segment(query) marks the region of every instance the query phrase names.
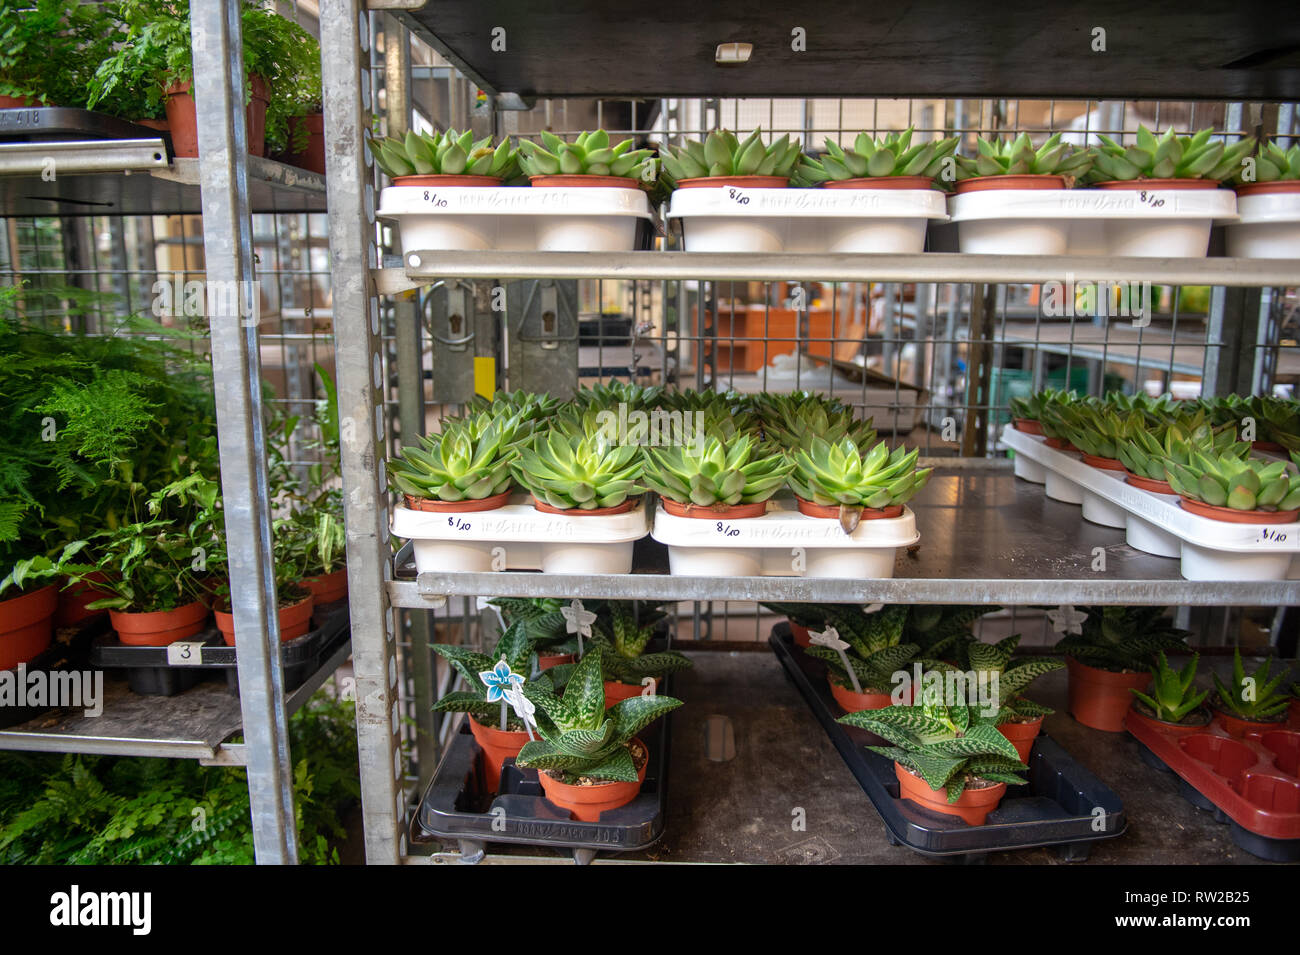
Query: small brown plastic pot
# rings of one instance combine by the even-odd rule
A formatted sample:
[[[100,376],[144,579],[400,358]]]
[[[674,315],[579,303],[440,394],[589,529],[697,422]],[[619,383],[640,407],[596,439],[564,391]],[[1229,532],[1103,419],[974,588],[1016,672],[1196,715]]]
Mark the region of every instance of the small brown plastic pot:
[[[574,516],[605,516],[624,513],[633,510],[638,500],[631,497],[618,505],[608,507],[591,509],[573,508],[566,509],[555,507],[533,496],[532,500],[534,507],[538,512]]]
[[[94,583],[102,583],[108,580],[107,574],[96,571],[85,575],[85,581],[75,583],[59,591],[57,610],[54,619],[54,626],[58,628],[71,626],[107,614],[106,610],[89,610],[86,605],[111,596],[111,592],[94,587]]]
[[[1082,457],[1083,462],[1091,466],[1102,470],[1117,471],[1124,471],[1124,465],[1119,459],[1093,455],[1083,452]]]
[[[194,602],[166,611],[136,613],[117,610],[110,611],[110,622],[121,643],[134,646],[165,646],[200,632],[207,623],[209,608],[203,600]]]
[[[1134,474],[1125,469],[1127,483],[1140,489],[1159,494],[1172,495],[1176,493],[1166,481],[1147,478],[1143,476]]]
[[[934,790],[918,775],[896,762],[895,771],[900,790],[900,799],[909,799],[931,811],[960,818],[968,824],[974,826],[983,825],[989,813],[996,809],[1006,791],[1006,784],[1002,783],[974,788],[968,785],[956,802],[949,804],[945,789]]]
[[[311,592],[316,606],[332,603],[345,598],[348,592],[348,581],[346,566],[330,573],[307,578],[301,581],[302,586]]]
[[[777,176],[737,175],[733,176],[711,176],[682,179],[677,181],[676,187],[680,189],[695,188],[716,188],[730,186],[741,188],[787,188],[789,184],[789,178]]]
[[[312,611],[314,606],[314,597],[309,593],[306,598],[288,606],[279,608],[277,612],[279,624],[281,642],[285,642],[305,635],[310,628]],[[227,646],[237,646],[233,614],[227,610],[213,609],[217,626]]]
[[[604,681],[605,703],[607,709],[619,702],[642,695],[645,691],[646,687],[640,684],[628,684],[618,681]],[[654,678],[655,691],[657,692],[659,683],[658,678]]]
[[[1243,510],[1212,505],[1180,495],[1180,506],[1192,514],[1227,523],[1248,524],[1286,524],[1295,522],[1300,516],[1300,510],[1277,511],[1251,510]]]
[[[601,175],[573,174],[550,174],[550,175],[529,176],[531,188],[620,188],[637,189],[641,188],[641,182],[638,178]]]
[[[1246,719],[1236,716],[1224,709],[1216,707],[1214,714],[1214,718],[1230,736],[1239,739],[1247,735],[1258,734],[1283,728],[1286,724],[1286,713],[1280,714],[1276,719],[1268,721]]]
[[[1014,425],[1015,430],[1033,435],[1043,435],[1042,427],[1040,422],[1034,419],[1022,418],[1014,418]]]
[[[726,505],[705,505],[685,504],[661,497],[659,502],[670,515],[699,519],[709,519],[720,520],[759,517],[766,513],[767,501],[746,504]]]
[[[1124,720],[1132,704],[1132,690],[1145,690],[1151,679],[1148,672],[1115,672],[1088,666],[1067,655],[1068,685],[1068,709],[1078,722],[1091,728],[1111,732],[1123,732]]]
[[[1300,180],[1286,180],[1279,181],[1244,183],[1234,187],[1236,194],[1242,196],[1295,193],[1300,192]]]
[[[882,177],[861,177],[844,180],[832,180],[824,183],[822,188],[833,189],[873,189],[896,190],[913,190],[934,188],[933,178],[925,176],[884,176]]]
[[[840,505],[823,505],[808,501],[796,495],[796,501],[799,512],[807,516],[818,518],[838,519],[840,515]],[[899,504],[881,508],[861,508],[860,520],[891,519],[899,517],[903,514],[903,505]]]
[[[1203,179],[1164,179],[1141,178],[1132,180],[1116,180],[1094,183],[1090,188],[1118,191],[1182,190],[1189,191],[1218,189],[1220,185],[1219,181]]]
[[[321,112],[293,118],[290,122],[290,142],[295,139],[295,127],[306,131],[306,144],[303,151],[289,154],[287,159],[294,166],[323,175],[326,173],[325,160],[324,118]]]
[[[0,601],[0,671],[12,669],[21,663],[26,663],[45,651],[51,644],[54,630],[53,621],[59,597],[57,585],[51,584]]]
[[[437,187],[481,187],[500,186],[503,182],[502,178],[483,175],[463,174],[413,174],[404,176],[393,177],[391,181],[394,186]]]
[[[199,155],[196,106],[192,94],[192,81],[171,83],[164,91],[164,105],[172,140],[173,151],[176,156],[193,158]],[[249,100],[246,106],[246,124],[248,151],[250,155],[263,156],[265,151],[265,123],[269,94],[265,80],[259,76],[250,76],[249,81]]]
[[[424,498],[417,498],[409,494],[404,495],[406,505],[409,510],[445,513],[462,513],[486,511],[503,507],[507,502],[512,492],[508,490],[482,499],[450,502]]]
[[[1035,739],[1040,732],[1044,717],[1040,716],[1031,721],[1015,721],[999,724],[997,728],[1016,748],[1021,763],[1027,762],[1030,753]]]
[[[1053,190],[1066,188],[1066,180],[1064,176],[1049,174],[1002,174],[1000,175],[980,176],[957,181],[956,186],[956,194],[963,194],[983,191],[1002,190]]]
[[[585,786],[564,783],[545,770],[539,771],[538,776],[547,800],[559,808],[567,810],[577,819],[584,822],[597,822],[603,812],[621,807],[636,798],[644,781],[649,755],[646,745],[637,738],[630,743],[639,747],[644,756],[636,782],[607,781]]]
[[[868,692],[858,693],[838,683],[828,671],[827,680],[834,698],[841,708],[848,713],[871,710],[883,709],[892,705],[891,695],[886,693],[874,693]]]
[[[530,738],[526,731],[506,731],[481,723],[470,714],[468,717],[471,733],[483,752],[483,765],[485,780],[492,793],[499,789],[501,772],[505,759],[517,757],[520,751]]]

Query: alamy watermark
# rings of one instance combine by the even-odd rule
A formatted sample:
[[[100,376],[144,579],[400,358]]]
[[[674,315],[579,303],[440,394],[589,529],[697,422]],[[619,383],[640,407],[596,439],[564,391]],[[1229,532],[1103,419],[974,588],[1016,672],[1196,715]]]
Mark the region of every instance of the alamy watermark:
[[[82,709],[85,717],[99,717],[103,711],[103,672],[69,670],[49,671],[37,669],[29,671],[23,662],[13,670],[0,671],[0,708],[13,707],[59,708]]]
[[[1145,327],[1150,324],[1152,312],[1152,286],[1150,281],[1079,280],[1071,273],[1066,273],[1065,282],[1051,281],[1043,284],[1040,306],[1043,317],[1057,318],[1081,316],[1094,316],[1132,318],[1134,327]]]
[[[642,410],[629,410],[627,404],[620,401],[617,411],[606,409],[596,413],[596,421],[603,437],[612,444],[658,447],[679,446],[688,447],[697,452],[703,449],[706,435],[705,412],[655,409],[649,412]]]
[[[174,273],[172,277],[160,278],[152,285],[153,300],[151,310],[155,318],[197,317],[220,318],[238,317],[244,327],[254,327],[260,322],[260,287],[258,281],[185,280],[183,273]]]

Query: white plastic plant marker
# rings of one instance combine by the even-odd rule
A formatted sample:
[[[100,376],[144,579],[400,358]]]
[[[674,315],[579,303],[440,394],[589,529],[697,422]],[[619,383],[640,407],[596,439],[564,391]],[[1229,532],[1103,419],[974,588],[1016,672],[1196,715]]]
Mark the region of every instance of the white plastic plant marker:
[[[1083,631],[1083,625],[1087,618],[1086,612],[1078,611],[1072,605],[1062,604],[1054,611],[1048,611],[1046,615],[1054,631],[1063,635],[1076,634],[1081,635]]]
[[[667,217],[681,220],[685,249],[691,252],[911,253],[923,252],[928,220],[946,220],[944,193],[931,189],[912,190],[767,188],[752,189],[730,186],[677,189],[670,199]]]
[[[635,244],[637,220],[652,218],[648,197],[643,190],[617,187],[566,188],[389,186],[381,190],[378,217],[398,224],[403,257],[421,251],[631,251]]]
[[[1226,224],[1226,251],[1229,256],[1251,258],[1300,259],[1300,193],[1266,193],[1262,194],[1238,196],[1237,201],[1238,220]]]
[[[852,534],[845,534],[836,518],[812,518],[799,513],[792,499],[772,499],[764,516],[740,519],[705,519],[674,516],[659,508],[655,515],[651,536],[668,546],[670,574],[700,576],[799,576],[811,578],[846,578],[885,579],[893,577],[897,550],[918,542],[915,514],[907,507],[899,518],[862,520]]]
[[[538,569],[546,573],[603,574],[631,572],[633,543],[649,531],[644,501],[623,514],[578,516],[537,512],[526,494],[515,494],[506,506],[489,511],[458,513],[414,511],[400,506],[393,509],[391,528],[393,536],[412,541],[417,572],[482,572]]]
[[[595,613],[585,610],[581,600],[575,598],[569,605],[561,608],[561,613],[565,621],[567,633],[576,634],[578,642],[578,654],[579,660],[583,655],[583,639],[591,637],[591,626],[598,617]]]
[[[1278,525],[1229,523],[1202,517],[1180,507],[1176,497],[1148,492],[1124,481],[1124,472],[1112,472],[1090,467],[1074,456],[1048,447],[1042,438],[1018,432],[1008,425],[1002,433],[1002,442],[1020,455],[1031,457],[1047,468],[1050,488],[1052,474],[1074,484],[1082,493],[1124,513],[1126,538],[1130,546],[1160,556],[1179,557],[1181,575],[1187,580],[1256,581],[1287,579],[1293,561],[1300,553],[1300,522]]]
[[[860,682],[845,652],[850,645],[839,637],[837,629],[833,627],[828,627],[823,632],[809,632],[809,639],[811,644],[831,648],[837,652],[851,681],[854,692],[859,694],[863,693]]]
[[[536,710],[535,704],[524,695],[522,683],[505,688],[503,692],[506,700],[524,726],[530,740],[535,740],[532,729],[535,724],[534,718]]]

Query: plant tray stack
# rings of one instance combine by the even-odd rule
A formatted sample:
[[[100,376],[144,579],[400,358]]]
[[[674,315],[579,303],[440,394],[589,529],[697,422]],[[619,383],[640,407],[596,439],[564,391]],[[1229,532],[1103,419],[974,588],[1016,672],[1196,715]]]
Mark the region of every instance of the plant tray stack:
[[[891,844],[902,844],[924,855],[978,859],[989,852],[1052,846],[1066,862],[1086,859],[1094,842],[1122,835],[1128,825],[1123,805],[1117,795],[1071,757],[1055,742],[1040,732],[1029,758],[1028,785],[1008,788],[1008,792],[983,825],[971,826],[956,817],[933,813],[898,797],[899,789],[892,761],[864,748],[882,742],[877,736],[837,722],[842,712],[831,695],[824,663],[796,648],[788,623],[776,625],[768,641],[785,671],[811,709],[882,818]],[[1102,830],[1094,830],[1098,818],[1105,820]],[[1099,806],[1105,816],[1093,814]]]

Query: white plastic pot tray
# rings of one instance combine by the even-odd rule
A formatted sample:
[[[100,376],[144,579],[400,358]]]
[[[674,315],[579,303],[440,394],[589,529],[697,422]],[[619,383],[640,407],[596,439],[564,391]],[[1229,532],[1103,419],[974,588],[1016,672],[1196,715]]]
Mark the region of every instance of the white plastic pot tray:
[[[1229,222],[1226,231],[1227,254],[1233,257],[1294,259],[1300,258],[1300,193],[1274,193],[1241,196],[1237,198],[1238,218],[1235,223]]]
[[[945,194],[933,189],[904,190],[773,188],[748,189],[724,186],[680,189],[673,192],[666,216],[681,219],[685,249],[690,252],[916,253],[923,250],[928,219],[946,220]]]
[[[675,575],[731,577],[742,576],[797,576],[813,578],[852,578],[878,579],[893,578],[897,548],[914,545],[919,539],[914,512],[906,507],[899,518],[861,521],[851,536],[845,534],[836,519],[812,518],[799,513],[793,500],[772,500],[764,517],[737,519],[711,519],[678,517],[657,508],[651,537],[669,547],[670,572]]]
[[[634,542],[647,534],[648,524],[644,500],[628,512],[613,515],[579,516],[543,513],[534,508],[525,494],[514,495],[506,506],[488,511],[457,513],[414,511],[400,506],[393,510],[392,535],[412,541],[417,572],[470,572],[540,570],[546,573],[587,574],[630,573]]]
[[[566,188],[389,186],[381,190],[378,217],[398,223],[403,255],[423,251],[633,251],[635,244],[637,220],[652,218],[647,194],[640,189],[591,187]]]
[[[950,220],[958,224],[960,251],[970,254],[1059,254],[1135,256],[1205,257],[1213,222],[1237,220],[1236,196],[1229,190],[1107,190],[1079,188],[1054,190],[988,190],[949,197]]]
[[[1085,520],[1125,530],[1127,543],[1135,549],[1159,556],[1179,558],[1182,576],[1189,580],[1240,581],[1283,580],[1297,575],[1291,573],[1292,560],[1300,555],[1300,522],[1279,525],[1237,524],[1217,521],[1190,513],[1179,505],[1177,496],[1151,493],[1126,483],[1123,471],[1108,472],[1084,463],[1079,455],[1048,448],[1043,438],[1017,431],[1010,423],[1003,428],[1002,442],[1016,453],[1018,475],[1022,458],[1041,469],[1041,473],[1025,475],[1030,480],[1045,479],[1049,498],[1081,503]]]

